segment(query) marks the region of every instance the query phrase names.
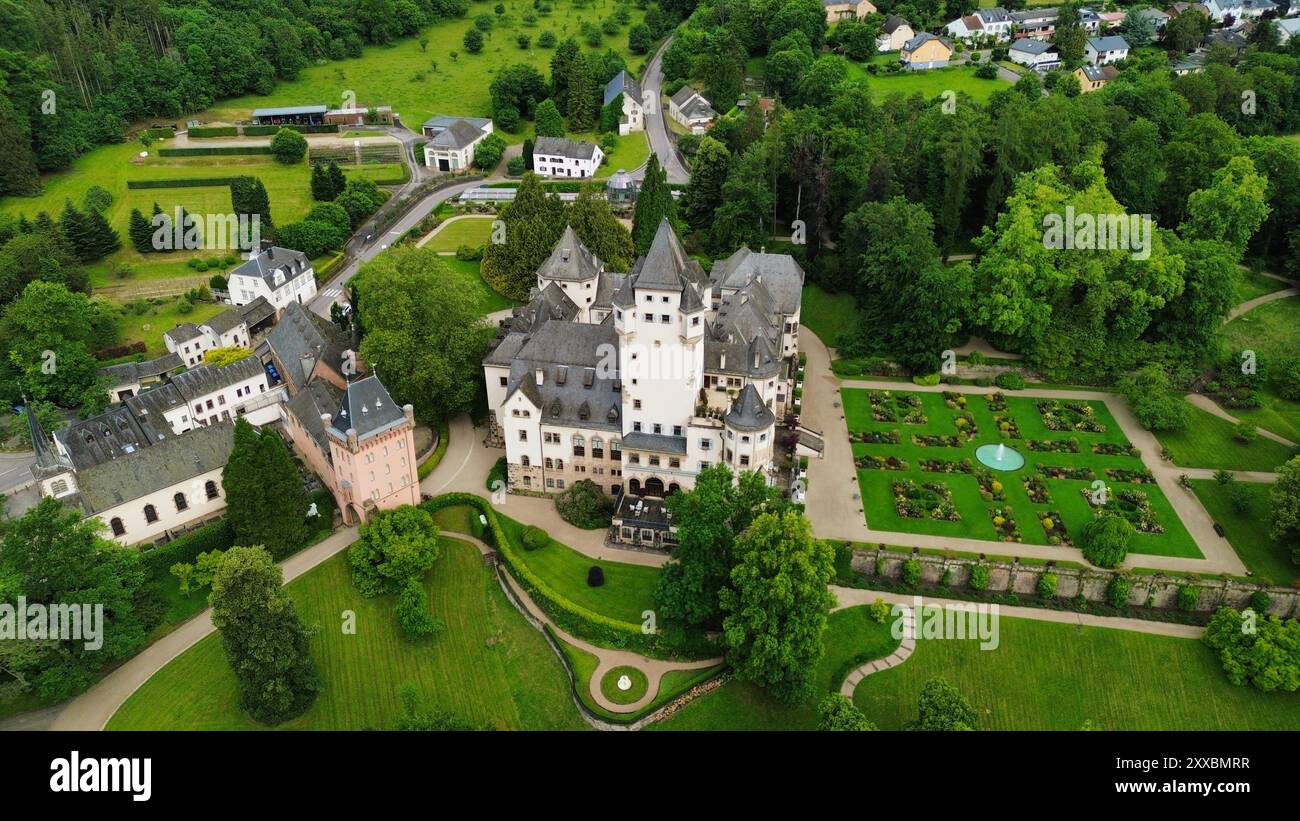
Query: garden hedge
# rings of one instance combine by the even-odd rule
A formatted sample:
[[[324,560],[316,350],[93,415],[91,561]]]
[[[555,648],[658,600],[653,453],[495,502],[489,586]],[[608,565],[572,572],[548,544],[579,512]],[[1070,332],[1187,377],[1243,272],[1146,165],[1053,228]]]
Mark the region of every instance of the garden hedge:
[[[153,189],[199,187],[228,186],[238,178],[234,177],[215,177],[213,178],[201,178],[158,180],[132,180],[127,182],[127,189]]]
[[[195,530],[178,537],[147,552],[141,551],[141,565],[151,573],[167,573],[172,565],[178,562],[192,563],[200,553],[216,550],[225,550],[233,546],[235,537],[228,519],[223,519],[208,523]]]
[[[316,125],[318,126],[286,124],[282,125],[253,125],[243,127],[243,136],[271,136],[275,134],[282,128],[287,128],[303,134],[338,133],[340,127],[336,124]]]
[[[481,497],[464,492],[444,494],[424,502],[419,506],[432,514],[441,509],[458,505],[470,506],[485,516],[496,546],[506,567],[519,584],[561,629],[573,635],[614,647],[637,650],[644,653],[656,649],[658,645],[657,636],[643,634],[641,625],[614,619],[587,609],[569,600],[555,591],[518,558],[518,552],[522,548],[509,539],[491,505]]]
[[[160,156],[213,156],[232,155],[236,156],[245,155],[268,155],[272,153],[269,146],[215,146],[213,147],[162,148],[157,151]]]
[[[237,127],[231,126],[225,127],[197,127],[188,129],[187,135],[192,138],[200,139],[205,138],[220,137],[237,136],[239,132]]]
[[[148,128],[142,132],[142,136],[147,136],[156,139],[165,139],[174,137],[176,132],[174,128],[169,127]]]

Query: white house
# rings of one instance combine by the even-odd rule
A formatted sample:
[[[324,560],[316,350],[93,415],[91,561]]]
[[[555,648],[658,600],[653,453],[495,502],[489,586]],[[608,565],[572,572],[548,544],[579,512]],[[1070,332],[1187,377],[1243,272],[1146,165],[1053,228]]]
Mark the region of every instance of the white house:
[[[169,353],[151,360],[127,362],[98,369],[97,373],[107,379],[107,390],[111,403],[121,402],[149,387],[165,380],[169,374],[180,369],[185,365],[180,356],[174,353]]]
[[[1014,42],[1009,48],[1008,55],[1013,62],[1032,68],[1040,72],[1045,72],[1060,65],[1060,56],[1054,45],[1041,40],[1028,38],[1023,38]]]
[[[541,176],[572,178],[590,178],[594,176],[604,158],[603,152],[598,145],[583,141],[574,141],[564,138],[538,137],[534,146],[533,155],[534,170]]]
[[[1271,0],[1240,0],[1240,8],[1237,16],[1238,20],[1246,19],[1257,20],[1267,13],[1271,12],[1276,16],[1280,14],[1279,6]],[[1295,2],[1291,6],[1294,8]]]
[[[250,332],[240,310],[230,308],[200,324],[180,323],[162,335],[168,352],[178,355],[186,366],[191,367],[201,364],[207,351],[217,348],[228,347],[250,348]]]
[[[1165,27],[1170,18],[1169,14],[1158,9],[1152,8],[1146,8],[1136,11],[1138,15],[1151,21],[1157,34],[1162,35]]]
[[[1286,43],[1293,37],[1300,33],[1300,18],[1287,17],[1275,21],[1277,26],[1280,43]]]
[[[645,130],[645,121],[643,103],[643,92],[635,79],[625,71],[621,71],[604,86],[603,105],[608,106],[617,96],[622,95],[622,114],[619,122],[618,131],[621,136]]]
[[[999,43],[1010,39],[1013,21],[1009,12],[1001,7],[985,9],[977,9],[969,15],[952,20],[945,28],[948,35],[956,39],[965,40],[975,40],[985,37],[991,37]]]
[[[1103,65],[1120,61],[1127,58],[1130,46],[1121,36],[1110,36],[1091,38],[1087,40],[1085,50],[1085,58],[1088,63],[1094,65]]]
[[[717,113],[706,99],[691,87],[684,84],[669,100],[669,116],[696,134],[702,134],[713,120],[717,117]]]
[[[433,171],[444,172],[466,169],[472,166],[475,148],[481,141],[493,132],[493,121],[486,118],[461,118],[438,115],[424,122],[421,133],[430,138],[424,147],[425,166]]]
[[[261,251],[251,255],[247,261],[231,272],[228,278],[231,301],[236,306],[242,306],[252,302],[259,297],[264,297],[277,313],[292,302],[307,303],[315,296],[317,290],[314,272],[309,260],[302,252],[275,246],[264,246]]]
[[[891,15],[882,26],[881,31],[876,43],[878,53],[899,51],[905,43],[915,36],[915,32],[911,25],[903,18],[897,15]]]
[[[1240,19],[1242,15],[1242,0],[1207,0],[1203,4],[1213,21],[1221,24],[1226,17],[1230,16],[1235,20]]]
[[[140,393],[126,400],[126,406],[139,418],[152,420],[155,424],[164,419],[175,434],[179,435],[199,427],[213,425],[243,417],[253,424],[260,425],[280,420],[281,416],[278,403],[284,398],[283,388],[271,388],[265,369],[258,358],[252,355],[223,367],[203,365],[173,376],[167,384]]]

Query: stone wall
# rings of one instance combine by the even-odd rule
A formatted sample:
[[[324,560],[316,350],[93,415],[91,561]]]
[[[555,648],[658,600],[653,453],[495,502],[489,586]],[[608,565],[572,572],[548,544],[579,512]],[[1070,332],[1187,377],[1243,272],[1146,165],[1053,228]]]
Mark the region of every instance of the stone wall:
[[[1192,578],[1174,575],[1125,573],[1125,577],[1132,583],[1129,605],[1159,609],[1175,609],[1179,588],[1190,585],[1200,588],[1198,611],[1212,611],[1223,605],[1242,610],[1256,591],[1264,591],[1270,598],[1269,614],[1285,617],[1300,617],[1300,590],[1286,587],[1272,587],[1219,578]],[[991,594],[1014,594],[1025,597],[1027,605],[1037,598],[1038,581],[1044,573],[1053,572],[1059,579],[1055,599],[1072,600],[1081,595],[1088,601],[1106,602],[1108,588],[1116,572],[1102,569],[1047,566],[985,561],[989,571],[989,584],[985,592]],[[948,575],[948,588],[969,590],[970,569],[981,562],[975,559],[918,554],[881,549],[855,549],[852,560],[852,570],[869,578],[879,575],[894,581],[901,580],[905,561],[915,558],[921,565],[921,585],[937,585]]]

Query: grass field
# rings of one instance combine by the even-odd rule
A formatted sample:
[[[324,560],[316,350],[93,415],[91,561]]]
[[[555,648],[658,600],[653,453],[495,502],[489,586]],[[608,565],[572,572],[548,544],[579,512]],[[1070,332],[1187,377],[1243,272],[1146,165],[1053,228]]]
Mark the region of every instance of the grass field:
[[[201,323],[220,313],[229,306],[216,304],[196,303],[188,314],[180,314],[179,307],[184,299],[180,297],[164,298],[163,304],[151,305],[145,314],[137,314],[130,310],[124,311],[121,326],[123,342],[144,341],[147,347],[146,359],[166,354],[166,348],[162,338],[162,334],[182,322]]]
[[[1225,350],[1236,353],[1246,350],[1254,350],[1266,366],[1282,357],[1295,355],[1300,348],[1300,298],[1289,297],[1262,305],[1226,324],[1223,330]],[[1232,415],[1300,443],[1300,402],[1284,400],[1267,388],[1259,392],[1263,407],[1253,410],[1231,410]],[[1269,278],[1258,278],[1282,288],[1285,284]],[[1242,274],[1247,279],[1252,275]]]
[[[537,47],[536,42],[542,31],[551,30],[560,41],[570,36],[578,38],[582,51],[612,49],[623,56],[632,72],[637,72],[646,58],[627,51],[627,28],[644,19],[644,11],[633,6],[631,21],[614,36],[605,36],[597,49],[588,48],[579,32],[582,22],[599,23],[612,13],[612,4],[603,1],[579,10],[563,0],[554,4],[554,12],[540,17],[536,26],[525,26],[521,16],[533,7],[530,0],[503,0],[506,14],[499,16],[480,54],[468,54],[461,42],[475,15],[494,10],[491,5],[474,4],[468,17],[427,27],[421,36],[428,39],[427,48],[422,50],[417,38],[407,38],[387,47],[368,47],[360,58],[332,62],[304,69],[297,80],[278,83],[273,93],[263,96],[252,95],[224,101],[198,117],[208,121],[229,121],[247,117],[251,108],[312,103],[340,104],[346,91],[353,91],[360,105],[390,105],[406,126],[416,131],[432,115],[491,116],[490,81],[505,67],[518,63],[530,64],[549,78],[549,62],[555,50]],[[514,39],[522,32],[531,36],[534,45],[528,50],[519,49]],[[521,142],[527,129],[523,127],[517,135],[501,132],[508,141]]]
[[[833,294],[825,291],[815,284],[808,284],[803,287],[800,314],[800,322],[818,336],[822,343],[828,347],[834,347],[839,336],[857,328],[858,316],[854,298],[850,294],[838,293]]]
[[[940,69],[911,71],[907,70],[891,74],[880,72],[871,75],[862,64],[850,63],[850,79],[865,79],[875,99],[882,100],[892,94],[897,93],[908,95],[919,93],[928,99],[950,90],[957,93],[965,93],[978,102],[986,101],[993,92],[1001,88],[1008,88],[1009,84],[1001,79],[982,79],[975,76],[973,68],[962,66]],[[897,55],[890,54],[881,56],[897,59]]]
[[[816,704],[826,694],[836,689],[850,670],[866,661],[888,655],[897,647],[898,641],[891,637],[889,624],[878,624],[870,619],[868,607],[856,607],[831,613],[824,637],[825,653],[815,672],[813,684],[814,695],[801,703],[788,705],[773,698],[757,685],[733,679],[718,689],[693,701],[668,719],[647,728],[655,730],[813,730],[817,725]]]
[[[1248,491],[1249,509],[1239,514],[1231,505],[1225,489],[1214,480],[1192,480],[1193,491],[1213,520],[1223,526],[1227,540],[1252,573],[1275,584],[1300,585],[1300,565],[1292,563],[1289,551],[1269,537],[1270,484],[1242,482],[1238,483]]]
[[[1107,478],[1106,469],[1145,470],[1139,456],[1094,454],[1091,447],[1102,443],[1127,447],[1128,441],[1103,402],[1086,402],[1105,431],[1098,433],[1048,430],[1033,398],[1006,396],[1007,409],[997,414],[1014,420],[1023,438],[1000,439],[997,422],[985,396],[967,395],[966,411],[972,416],[979,433],[959,447],[925,446],[912,442],[912,435],[956,435],[956,411],[947,405],[942,394],[892,391],[892,398],[919,397],[927,423],[875,422],[868,390],[845,389],[841,392],[849,432],[899,432],[900,444],[852,443],[854,456],[896,457],[908,463],[905,470],[859,469],[858,474],[866,518],[871,527],[882,530],[1001,541],[992,521],[992,511],[1010,507],[1024,543],[1049,545],[1049,534],[1040,521],[1052,517],[1057,536],[1062,521],[1068,533],[1077,535],[1084,524],[1092,520],[1095,511],[1081,492],[1091,486],[1093,479],[1043,479],[1051,500],[1033,503],[1022,480],[1037,475],[1038,465],[1092,469],[1096,479],[1105,479],[1113,495],[1127,488],[1145,493],[1162,533],[1137,533],[1131,552],[1197,558],[1202,554],[1161,491],[1153,482],[1129,483]],[[921,460],[959,461],[973,458],[978,445],[1005,442],[1026,457],[1024,469],[991,474],[1003,487],[1005,500],[984,500],[977,478],[969,473],[924,471]],[[907,478],[918,484],[943,483],[961,519],[954,521],[909,517],[898,514],[892,484]],[[1079,453],[1028,450],[1028,440],[1059,442],[1074,439],[1079,443]]]
[[[1247,270],[1243,270],[1236,288],[1236,303],[1241,303],[1288,287],[1286,282],[1255,272]]]
[[[452,713],[474,724],[501,729],[579,729],[585,727],[572,702],[561,664],[544,640],[509,604],[475,548],[457,540],[444,540],[444,553],[426,578],[432,613],[448,626],[425,644],[410,645],[400,637],[393,617],[393,598],[365,599],[353,590],[345,554],[338,555],[287,586],[304,623],[317,629],[310,646],[325,685],[308,713],[281,726],[285,729],[387,729],[402,712],[397,691],[406,684],[416,685],[426,704]],[[131,696],[109,723],[109,729],[260,729],[239,709],[234,679],[228,668],[218,635],[209,636],[174,660]],[[339,614],[347,609],[356,612],[357,635],[346,635],[339,628]]]
[[[430,247],[439,252],[453,252],[462,245],[476,247],[484,245],[490,240],[492,227],[495,217],[491,215],[479,216],[467,216],[443,224],[435,235],[431,238],[426,247]]]
[[[914,654],[900,666],[867,677],[857,688],[854,701],[883,730],[898,729],[916,716],[917,697],[926,679],[942,676],[961,691],[979,714],[979,730],[1079,730],[1087,723],[1097,730],[1300,730],[1300,693],[1267,693],[1229,683],[1212,651],[1197,640],[1157,636],[1105,628],[1070,625],[1001,617],[999,648],[983,652],[975,641],[918,641]]]
[[[590,681],[598,665],[598,659],[592,654],[561,640],[552,634],[567,659],[576,679],[576,690],[585,707],[593,713],[606,719],[617,722],[630,722],[658,708],[681,693],[710,678],[718,672],[717,667],[700,670],[686,670],[670,671],[661,677],[657,694],[645,707],[635,713],[614,713],[599,706],[590,694]],[[639,693],[645,693],[644,674],[641,678],[642,684]],[[635,697],[619,703],[630,703],[636,701]],[[635,686],[632,691],[639,692]]]
[[[1157,437],[1163,447],[1170,451],[1174,463],[1179,466],[1237,470],[1271,471],[1288,460],[1293,449],[1279,443],[1261,437],[1247,445],[1233,440],[1234,426],[1229,422],[1201,409],[1193,407],[1191,421],[1185,430],[1174,432],[1158,432]]]

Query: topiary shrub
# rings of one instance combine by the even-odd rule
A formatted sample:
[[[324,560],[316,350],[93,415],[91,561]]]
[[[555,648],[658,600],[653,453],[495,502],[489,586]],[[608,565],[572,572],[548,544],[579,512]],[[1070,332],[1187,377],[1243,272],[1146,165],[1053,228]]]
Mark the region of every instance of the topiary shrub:
[[[972,568],[969,580],[969,584],[971,588],[978,591],[982,591],[988,588],[989,584],[989,569],[987,565],[979,564]]]
[[[1185,612],[1191,612],[1195,611],[1200,599],[1200,588],[1192,585],[1179,586],[1177,593],[1177,608]]]
[[[1044,599],[1050,599],[1054,597],[1058,587],[1059,579],[1056,573],[1043,573],[1040,577],[1037,584],[1037,591],[1039,596]]]
[[[550,538],[546,531],[539,527],[530,525],[523,530],[522,537],[523,544],[526,549],[531,551],[543,548],[550,542]]]
[[[1120,575],[1116,575],[1109,584],[1107,590],[1107,600],[1113,607],[1120,608],[1126,607],[1132,590],[1132,583]]]
[[[870,605],[869,612],[872,618],[876,623],[881,624],[885,623],[892,609],[890,605],[882,598],[878,598]]]
[[[1081,548],[1085,558],[1098,567],[1113,568],[1122,563],[1127,554],[1130,541],[1134,531],[1132,525],[1126,520],[1118,515],[1106,513],[1088,523],[1082,528],[1080,536]]]
[[[444,628],[444,624],[430,614],[428,597],[420,577],[414,576],[408,578],[398,596],[394,611],[395,616],[404,638],[410,641],[418,641],[433,635]]]
[[[941,376],[939,373],[931,373],[933,374],[917,375],[912,377],[912,382],[917,385],[922,386],[933,386],[939,384]]]
[[[902,579],[908,586],[915,586],[920,582],[922,571],[921,563],[916,559],[909,559],[904,562]]]
[[[585,479],[574,483],[555,497],[556,512],[567,522],[582,529],[597,529],[609,527],[611,516],[614,510],[614,500],[610,497],[592,480]]]
[[[1271,605],[1271,599],[1267,593],[1263,591],[1255,591],[1250,597],[1248,605],[1250,609],[1258,614],[1266,613]]]
[[[593,566],[589,568],[587,576],[587,583],[589,587],[599,587],[603,585],[605,580],[603,570],[600,566]]]
[[[1020,390],[1025,388],[1026,383],[1022,376],[1016,373],[1008,371],[998,374],[995,378],[995,384],[999,387],[1009,390]]]

